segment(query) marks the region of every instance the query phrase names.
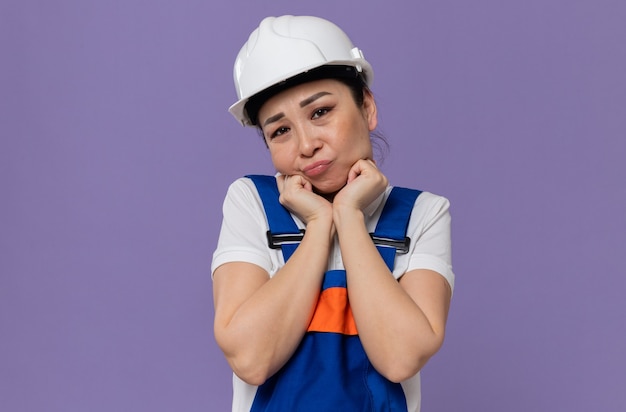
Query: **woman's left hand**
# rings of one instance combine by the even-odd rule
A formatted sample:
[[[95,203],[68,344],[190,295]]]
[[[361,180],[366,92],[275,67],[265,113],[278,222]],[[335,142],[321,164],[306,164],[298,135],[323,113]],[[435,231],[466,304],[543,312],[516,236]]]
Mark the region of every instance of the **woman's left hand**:
[[[388,184],[388,180],[384,174],[378,169],[374,161],[369,159],[361,159],[355,163],[349,171],[347,184],[338,192],[333,201],[333,208],[347,208],[355,210],[362,210],[378,197],[386,188]]]

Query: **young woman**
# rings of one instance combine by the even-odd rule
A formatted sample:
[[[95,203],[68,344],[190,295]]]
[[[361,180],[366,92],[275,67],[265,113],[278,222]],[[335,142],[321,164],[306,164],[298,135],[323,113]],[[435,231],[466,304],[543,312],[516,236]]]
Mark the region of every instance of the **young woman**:
[[[372,68],[342,30],[327,20],[306,16],[282,16],[265,18],[240,51],[234,66],[235,84],[239,99],[229,110],[242,124],[259,128],[277,172],[276,176],[246,176],[232,183],[224,202],[222,230],[212,263],[215,309],[215,337],[234,372],[233,411],[419,411],[420,397],[419,371],[442,345],[454,278],[451,266],[449,202],[434,194],[390,186],[374,160],[370,134],[377,126],[377,106],[369,87],[373,78]]]

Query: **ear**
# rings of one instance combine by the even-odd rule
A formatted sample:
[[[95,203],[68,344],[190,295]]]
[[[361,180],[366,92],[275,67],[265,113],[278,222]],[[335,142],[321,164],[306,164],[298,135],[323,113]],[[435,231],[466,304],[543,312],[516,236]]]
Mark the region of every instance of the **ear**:
[[[364,94],[363,109],[364,115],[368,123],[369,131],[373,131],[377,126],[377,108],[375,100],[373,95],[371,91],[366,89],[364,90]]]

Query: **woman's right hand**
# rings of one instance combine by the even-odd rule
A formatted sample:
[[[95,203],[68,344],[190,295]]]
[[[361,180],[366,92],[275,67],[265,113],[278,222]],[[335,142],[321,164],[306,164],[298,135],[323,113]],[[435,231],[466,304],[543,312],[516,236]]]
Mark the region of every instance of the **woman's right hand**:
[[[280,193],[279,202],[291,212],[298,216],[305,224],[318,219],[325,219],[332,220],[332,204],[327,200],[321,196],[313,192],[313,188],[310,182],[300,175],[292,175],[288,176],[282,175],[277,177],[278,188]]]
[[[281,177],[277,179],[281,203],[306,223],[306,231],[300,244],[285,264],[271,277],[267,270],[254,263],[234,261],[222,264],[215,270],[213,287],[215,307],[214,327],[216,340],[234,372],[243,380],[252,385],[261,385],[287,363],[296,350],[309,325],[314,308],[317,302],[333,239],[332,207],[328,201],[314,193],[309,182],[298,176]],[[254,220],[261,229],[265,229],[265,222],[259,221],[261,210],[249,213],[250,230],[254,230]],[[225,211],[225,221],[240,218],[239,214]],[[245,228],[239,228],[239,237],[246,237]],[[247,207],[245,203],[236,203],[234,209]],[[241,202],[249,201],[249,197],[241,197]],[[239,226],[226,223],[224,227]],[[256,235],[262,239],[263,230]],[[264,241],[259,247],[265,247]]]

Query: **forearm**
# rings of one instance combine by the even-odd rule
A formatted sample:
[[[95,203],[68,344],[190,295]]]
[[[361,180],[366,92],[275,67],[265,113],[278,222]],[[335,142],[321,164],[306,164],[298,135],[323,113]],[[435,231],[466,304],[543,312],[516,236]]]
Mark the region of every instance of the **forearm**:
[[[219,328],[216,324],[216,337],[234,371],[243,379],[250,383],[259,384],[278,370],[290,357],[297,347],[308,326],[318,296],[323,275],[326,269],[330,243],[330,223],[313,222],[308,225],[306,233],[301,243],[287,263],[270,280],[266,281],[247,298]]]
[[[375,247],[366,229],[362,213],[350,211],[349,213],[336,213],[335,222],[347,275],[349,299],[361,340],[372,364],[384,375],[394,381],[403,380],[415,374],[438,349],[443,341],[443,328],[432,324],[422,309],[393,276]]]

